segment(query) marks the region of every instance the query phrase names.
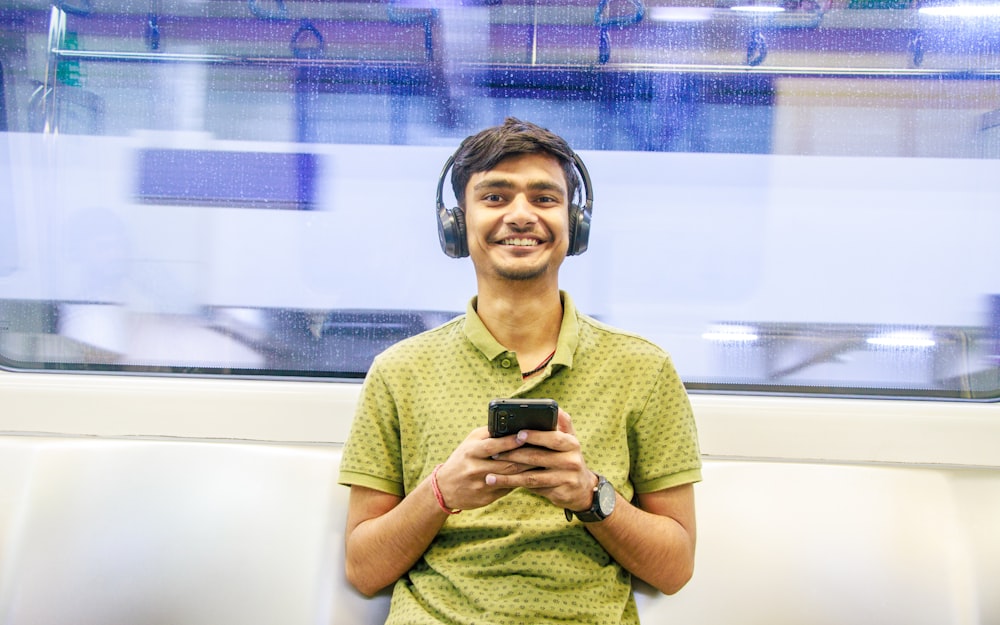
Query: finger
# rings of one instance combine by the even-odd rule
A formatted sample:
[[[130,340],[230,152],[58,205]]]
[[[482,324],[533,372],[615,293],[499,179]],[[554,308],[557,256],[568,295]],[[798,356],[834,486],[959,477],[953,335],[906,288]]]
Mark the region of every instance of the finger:
[[[539,468],[537,465],[529,464],[515,461],[503,456],[493,459],[498,461],[490,465],[488,472],[497,474],[510,475],[517,474],[526,471],[535,470]]]
[[[508,455],[506,452],[516,451],[521,448],[528,447],[549,447],[556,439],[552,436],[545,436],[548,435],[561,436],[561,434],[556,432],[532,430],[521,430],[516,433],[505,438],[513,439],[517,444],[513,447],[509,447],[502,452],[493,456],[493,459],[501,459]]]
[[[510,490],[521,487],[533,490],[543,490],[551,488],[558,484],[558,478],[547,471],[525,471],[519,473],[507,475],[496,473],[488,473],[485,477],[485,481],[487,485]]]
[[[517,435],[511,435],[507,436],[494,438],[488,436],[481,444],[480,451],[482,457],[496,459],[501,454],[518,448],[524,445],[524,438]]]
[[[524,430],[517,435],[524,440],[524,446],[541,447],[553,451],[563,452],[575,450],[579,448],[579,443],[572,429],[571,423],[569,432],[560,431],[546,431]]]
[[[471,431],[467,438],[470,440],[484,440],[490,438],[488,428],[487,426],[480,426]]]
[[[575,429],[572,423],[571,416],[560,407],[558,414],[557,430],[563,432],[576,436]]]
[[[492,459],[496,461],[517,465],[521,470],[517,472],[542,468],[549,468],[556,457],[552,450],[536,445],[530,445],[526,444],[518,448],[495,455]],[[488,471],[508,474],[514,472],[495,470],[492,466]]]

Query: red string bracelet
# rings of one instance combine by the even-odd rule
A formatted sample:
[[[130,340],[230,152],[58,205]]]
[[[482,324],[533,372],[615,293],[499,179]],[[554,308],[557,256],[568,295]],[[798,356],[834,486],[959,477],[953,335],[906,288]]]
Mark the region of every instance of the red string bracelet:
[[[439,463],[434,469],[431,476],[432,488],[437,502],[440,508],[447,513],[452,515],[460,513],[462,510],[458,509],[452,510],[446,506],[440,489],[438,484],[437,477],[438,470],[444,465]]]

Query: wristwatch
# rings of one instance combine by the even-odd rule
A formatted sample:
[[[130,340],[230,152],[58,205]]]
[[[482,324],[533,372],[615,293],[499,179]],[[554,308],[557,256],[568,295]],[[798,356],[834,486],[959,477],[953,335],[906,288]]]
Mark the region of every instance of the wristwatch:
[[[602,521],[610,516],[614,510],[616,499],[616,492],[614,487],[607,479],[598,474],[598,483],[593,492],[593,500],[590,508],[583,511],[575,512],[565,508],[565,514],[567,521],[571,521],[574,515],[584,523],[597,522]]]

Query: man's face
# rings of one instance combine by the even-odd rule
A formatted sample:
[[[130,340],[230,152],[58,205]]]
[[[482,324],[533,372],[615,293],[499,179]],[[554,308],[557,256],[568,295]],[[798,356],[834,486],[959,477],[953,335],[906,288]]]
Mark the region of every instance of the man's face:
[[[513,280],[530,280],[545,276],[555,279],[568,248],[568,190],[564,173],[557,159],[545,153],[532,153],[509,157],[501,161],[491,170],[474,174],[465,188],[465,213],[469,250],[478,275]]]

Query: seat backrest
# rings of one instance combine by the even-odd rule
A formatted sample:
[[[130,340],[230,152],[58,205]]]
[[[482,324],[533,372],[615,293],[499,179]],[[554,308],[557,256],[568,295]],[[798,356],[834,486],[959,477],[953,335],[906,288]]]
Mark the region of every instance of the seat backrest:
[[[344,577],[343,546],[349,489],[336,484],[340,447],[180,441],[0,438],[0,625],[274,625],[376,625],[384,622],[389,606],[388,590],[371,600],[358,594]],[[667,597],[636,583],[638,607],[643,624],[840,625],[987,623],[1000,609],[993,590],[997,570],[1000,475],[986,472],[952,472],[927,468],[712,460],[704,464],[704,481],[696,487],[699,537],[694,578],[679,594]]]
[[[366,600],[345,583],[342,556],[347,489],[335,483],[340,449],[314,447],[294,448],[247,444],[113,440],[109,441],[74,441],[43,446],[35,456],[0,571],[0,621],[6,625],[217,625],[224,622],[245,625],[311,625],[337,623],[365,625],[385,621],[386,599]]]
[[[2,575],[5,555],[11,550],[13,525],[18,512],[22,507],[27,494],[27,484],[34,458],[41,445],[42,437],[20,436],[12,437],[0,436],[0,575]]]
[[[712,461],[704,466],[704,481],[697,486],[698,542],[694,577],[682,591],[671,597],[643,591],[636,594],[643,625],[690,623],[739,623],[743,625],[840,625],[847,622],[856,625],[974,623],[978,600],[971,556],[947,476],[931,469],[762,462]]]

